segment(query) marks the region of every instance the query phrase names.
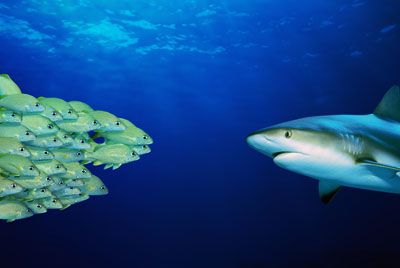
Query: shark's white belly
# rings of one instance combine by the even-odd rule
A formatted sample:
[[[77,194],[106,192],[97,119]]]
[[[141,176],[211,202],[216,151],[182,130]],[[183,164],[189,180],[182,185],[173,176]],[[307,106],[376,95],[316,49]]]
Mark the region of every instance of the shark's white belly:
[[[340,185],[356,188],[370,190],[393,193],[400,193],[400,176],[397,176],[395,171],[383,172],[376,172],[368,166],[355,163],[353,158],[346,154],[339,152],[334,153],[329,150],[329,154],[319,153],[318,157],[297,153],[288,153],[277,156],[274,160],[276,164],[284,168],[306,176],[320,180],[324,180],[334,182]],[[388,155],[381,155],[382,161],[395,166],[400,167],[400,161]]]
[[[366,168],[361,166],[353,166],[346,171],[341,177],[336,177],[320,178],[320,180],[326,180],[333,181],[339,184],[344,186],[362,189],[393,193],[397,193],[400,194],[400,177],[394,173],[390,175],[378,176],[370,171]]]

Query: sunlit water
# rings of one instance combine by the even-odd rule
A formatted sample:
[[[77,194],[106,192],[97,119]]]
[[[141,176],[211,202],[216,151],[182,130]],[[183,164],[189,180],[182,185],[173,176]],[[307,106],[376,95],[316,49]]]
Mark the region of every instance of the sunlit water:
[[[113,172],[90,167],[108,186],[110,195],[91,199],[62,212],[56,211],[11,224],[1,223],[2,264],[23,267],[28,265],[56,266],[185,268],[208,267],[342,267],[346,264],[357,265],[397,263],[400,249],[400,196],[350,189],[342,190],[328,207],[320,204],[315,181],[281,169],[269,159],[249,148],[244,138],[254,130],[287,120],[311,115],[349,113],[360,114],[371,113],[389,86],[400,82],[399,18],[400,4],[396,1],[297,1],[293,0],[205,1],[37,1],[1,1],[0,6],[0,73],[8,73],[26,93],[36,96],[55,96],[68,100],[77,99],[130,120],[147,131],[155,140],[152,153]]]

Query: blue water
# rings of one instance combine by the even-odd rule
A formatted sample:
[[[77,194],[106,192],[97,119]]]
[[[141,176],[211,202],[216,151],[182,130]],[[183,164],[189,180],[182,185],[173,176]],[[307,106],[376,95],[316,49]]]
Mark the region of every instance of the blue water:
[[[69,100],[82,100],[94,107],[129,119],[149,133],[155,141],[152,153],[113,172],[90,166],[91,170],[106,182],[110,195],[96,197],[63,211],[54,211],[10,224],[0,223],[0,254],[2,267],[86,267],[193,268],[336,267],[400,267],[400,196],[353,189],[343,189],[328,207],[320,202],[315,181],[279,168],[269,159],[248,147],[244,138],[252,131],[280,122],[305,116],[342,113],[357,114],[371,113],[389,87],[400,82],[400,3],[396,0],[345,0],[339,1],[295,0],[199,1],[194,0],[96,1],[95,0],[0,1],[0,73],[8,73],[26,93],[36,96],[54,96]]]

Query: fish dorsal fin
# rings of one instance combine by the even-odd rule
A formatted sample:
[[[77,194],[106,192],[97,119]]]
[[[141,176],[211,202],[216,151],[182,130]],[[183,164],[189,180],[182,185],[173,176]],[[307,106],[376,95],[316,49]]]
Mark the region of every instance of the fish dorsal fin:
[[[393,86],[385,95],[374,112],[374,114],[380,117],[391,120],[398,121],[400,122],[400,87],[398,86]]]
[[[0,74],[0,76],[5,78],[9,80],[11,80],[10,76],[7,74]]]
[[[336,193],[340,190],[341,186],[339,184],[331,182],[323,181],[319,181],[319,195],[321,200],[324,204],[328,204],[332,199]]]

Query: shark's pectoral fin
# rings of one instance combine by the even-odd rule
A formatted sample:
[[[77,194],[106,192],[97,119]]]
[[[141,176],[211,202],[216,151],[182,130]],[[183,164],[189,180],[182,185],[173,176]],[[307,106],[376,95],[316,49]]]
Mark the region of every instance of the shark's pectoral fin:
[[[385,95],[380,103],[374,112],[375,115],[391,120],[400,121],[400,90],[399,86],[393,86]]]
[[[339,184],[331,182],[323,181],[319,181],[319,193],[321,201],[325,204],[327,204],[331,201],[335,194],[339,191],[341,187]]]
[[[400,177],[398,174],[400,174],[400,168],[376,162],[376,161],[368,159],[361,159],[357,161],[358,164],[363,165],[374,175],[377,177],[382,178],[394,178],[398,176]]]

